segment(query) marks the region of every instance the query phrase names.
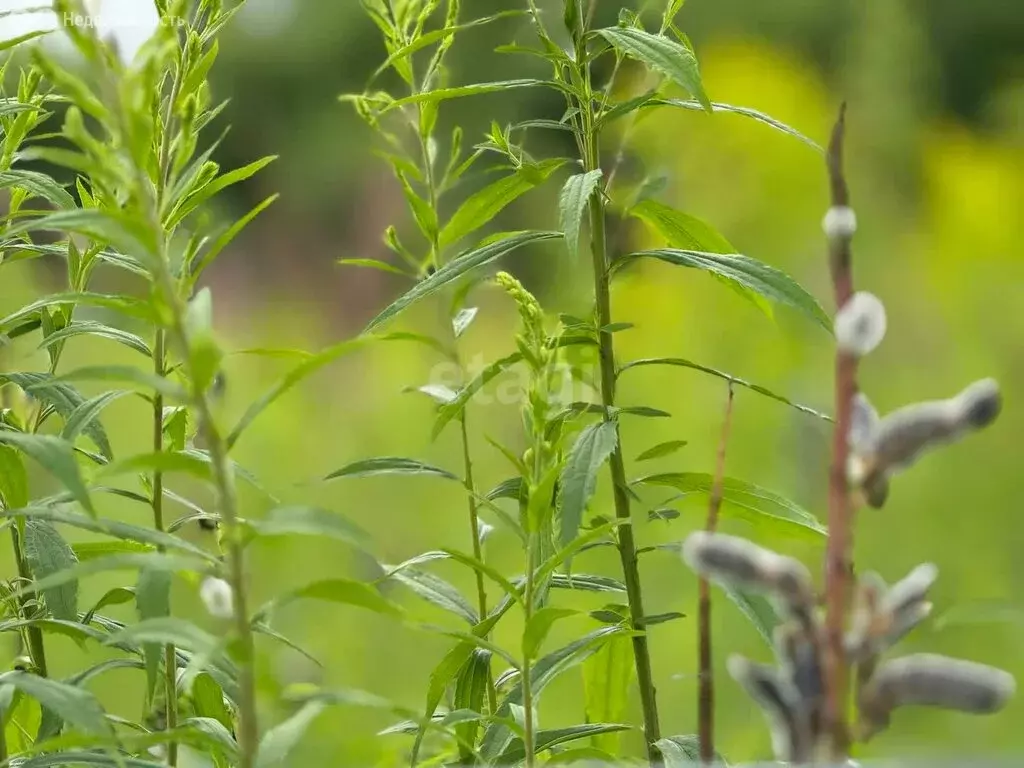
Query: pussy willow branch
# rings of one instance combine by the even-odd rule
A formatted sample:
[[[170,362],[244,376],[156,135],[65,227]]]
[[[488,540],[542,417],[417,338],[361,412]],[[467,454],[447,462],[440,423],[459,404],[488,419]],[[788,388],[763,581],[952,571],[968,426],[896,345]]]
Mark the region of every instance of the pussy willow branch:
[[[656,743],[660,738],[660,729],[648,640],[644,627],[644,608],[635,541],[631,525],[630,502],[621,441],[617,440],[609,461],[616,518],[626,523],[619,528],[618,547],[627,593],[631,628],[637,632],[632,639],[635,664],[640,692],[648,757],[651,765],[661,765],[661,757]],[[606,329],[612,322],[606,227],[606,213],[604,185],[600,185],[589,200],[592,263],[599,342],[601,394],[605,420],[614,420],[616,366],[612,333]],[[581,110],[584,129],[583,142],[585,149],[584,170],[588,172],[600,169],[600,132],[595,124],[593,88],[584,34],[580,35],[577,47],[577,59],[583,75],[585,95]]]
[[[699,753],[701,764],[710,765],[714,760],[715,751],[714,740],[714,684],[712,666],[711,606],[710,582],[705,578],[700,576],[698,586],[698,624],[699,646],[698,717]],[[734,389],[730,382],[718,449],[715,475],[709,502],[706,529],[710,534],[716,531],[722,500],[727,448],[730,435],[733,415]]]
[[[849,733],[846,718],[846,706],[848,686],[846,657],[844,645],[844,622],[852,576],[852,547],[854,512],[851,503],[847,475],[849,448],[848,443],[854,398],[857,391],[857,358],[837,347],[835,366],[835,418],[829,486],[828,521],[828,539],[826,557],[826,723],[832,736],[832,748],[835,758],[845,757],[849,744]],[[849,192],[843,168],[846,106],[844,102],[833,131],[826,158],[829,177],[832,207],[849,207]],[[838,312],[853,294],[851,235],[830,236],[829,255],[835,302]]]

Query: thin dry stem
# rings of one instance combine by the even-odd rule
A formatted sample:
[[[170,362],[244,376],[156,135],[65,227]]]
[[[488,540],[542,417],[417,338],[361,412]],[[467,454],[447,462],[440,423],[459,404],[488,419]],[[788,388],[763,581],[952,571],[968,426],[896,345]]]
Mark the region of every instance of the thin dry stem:
[[[698,584],[699,680],[698,705],[698,729],[701,764],[710,765],[714,760],[714,684],[712,667],[711,607],[710,584],[707,578],[700,576]],[[730,381],[717,456],[716,472],[710,497],[706,527],[707,532],[714,533],[717,528],[719,513],[722,501],[726,456],[733,415],[734,391]]]
[[[849,735],[845,714],[848,686],[844,641],[844,622],[852,574],[852,544],[854,511],[851,504],[847,475],[849,447],[848,438],[851,423],[853,402],[857,392],[857,358],[837,348],[835,367],[835,418],[829,488],[828,523],[828,542],[826,556],[826,650],[825,659],[826,681],[826,725],[831,733],[833,757],[844,758],[848,750]],[[853,294],[851,236],[841,235],[829,238],[830,264],[836,307],[841,309]],[[827,155],[832,207],[849,207],[849,192],[843,169],[843,154],[846,106],[844,102],[833,131]]]

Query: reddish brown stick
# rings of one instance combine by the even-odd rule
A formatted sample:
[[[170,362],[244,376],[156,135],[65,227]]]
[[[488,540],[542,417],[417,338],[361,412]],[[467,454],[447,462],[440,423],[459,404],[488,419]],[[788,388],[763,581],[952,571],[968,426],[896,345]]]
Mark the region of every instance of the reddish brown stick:
[[[848,690],[847,667],[843,643],[846,609],[852,571],[853,510],[850,500],[847,471],[849,449],[847,440],[851,422],[853,401],[857,391],[857,358],[838,349],[835,364],[835,418],[829,488],[828,519],[828,540],[826,558],[826,723],[832,736],[833,758],[845,758],[849,744],[849,735],[845,713]],[[829,240],[831,274],[837,311],[845,305],[853,293],[851,236],[833,234]],[[843,169],[843,150],[845,131],[845,103],[834,128],[827,155],[832,207],[849,207],[849,193]]]
[[[702,764],[709,765],[714,761],[714,691],[712,667],[711,630],[711,608],[710,585],[707,579],[700,578],[698,584],[699,680],[698,706],[700,759]],[[732,420],[734,392],[730,381],[727,401],[717,457],[716,472],[710,497],[706,528],[709,533],[716,530],[722,500],[726,455]]]

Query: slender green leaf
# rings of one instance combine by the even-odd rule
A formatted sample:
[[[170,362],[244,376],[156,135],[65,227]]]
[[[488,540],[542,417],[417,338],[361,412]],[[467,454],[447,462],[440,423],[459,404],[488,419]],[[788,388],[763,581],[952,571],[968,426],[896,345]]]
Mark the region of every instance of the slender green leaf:
[[[91,336],[115,341],[150,358],[152,353],[145,341],[135,334],[95,321],[74,321],[65,327],[54,332],[40,342],[39,348],[44,349],[56,343],[80,336]]]
[[[534,79],[517,79],[438,89],[423,92],[389,102],[385,109],[389,110],[413,104],[432,104],[451,99],[467,97],[497,92],[503,92],[515,89],[542,86],[551,86],[550,82]]]
[[[522,354],[517,352],[489,364],[470,381],[461,387],[452,401],[441,406],[438,410],[433,430],[433,438],[437,437],[448,423],[462,414],[471,398],[488,383],[500,374],[514,365],[522,361]]]
[[[305,703],[299,710],[286,720],[267,731],[261,740],[256,761],[256,768],[270,768],[287,765],[288,758],[303,739],[307,730],[327,707],[327,703],[318,699],[314,699]]]
[[[440,233],[440,245],[444,247],[457,241],[488,223],[501,211],[519,197],[545,181],[552,173],[563,165],[564,161],[560,159],[551,159],[536,165],[524,166],[512,174],[493,183],[468,198],[454,213]]]
[[[220,641],[214,636],[185,620],[180,618],[166,616],[164,617],[147,619],[126,627],[111,637],[107,644],[112,645],[119,642],[125,642],[139,644],[150,643],[171,644],[199,655],[213,657],[220,646]]]
[[[164,618],[170,616],[170,598],[172,579],[172,573],[168,571],[147,569],[141,569],[135,592],[137,613],[141,621]],[[146,642],[142,646],[147,676],[147,700],[151,701],[157,689],[161,661],[163,654],[162,646],[158,643]]]
[[[471,625],[476,625],[480,620],[475,610],[455,587],[443,579],[435,575],[406,566],[399,571],[384,564],[384,568],[388,573],[387,578],[394,580],[410,589],[426,601],[463,619]]]
[[[61,381],[49,373],[35,372],[13,372],[0,374],[0,384],[7,382],[13,383],[30,395],[51,406],[57,411],[67,424],[77,409],[85,403],[85,398],[72,386]],[[96,445],[104,456],[109,458],[112,454],[108,438],[104,429],[100,423],[94,420],[90,423],[84,423],[81,428]]]
[[[328,474],[324,479],[329,480],[350,477],[364,477],[380,475],[408,475],[431,476],[462,482],[459,477],[443,469],[429,465],[418,460],[398,457],[380,457],[355,462]]]
[[[44,708],[49,709],[65,721],[89,733],[109,734],[112,730],[97,699],[89,691],[50,679],[18,671],[11,671],[0,674],[0,685],[10,685],[37,700]]]
[[[46,174],[22,169],[10,169],[5,171],[0,171],[0,189],[19,188],[27,192],[33,197],[41,198],[55,204],[58,208],[67,209],[76,208],[75,199],[59,184]]]
[[[315,355],[304,360],[293,368],[262,396],[249,406],[227,437],[228,447],[233,447],[244,431],[265,409],[298,384],[322,368],[349,353],[367,344],[368,339],[357,339],[338,344],[328,348]]]
[[[100,573],[105,573],[118,570],[132,570],[144,568],[160,568],[166,570],[188,572],[202,572],[207,566],[207,561],[196,558],[153,552],[149,553],[124,553],[98,557],[80,562],[75,566],[53,574],[43,579],[15,590],[16,596],[38,592],[44,592],[48,589],[65,584],[71,581]]]
[[[128,587],[114,587],[106,592],[85,615],[82,620],[82,624],[89,624],[93,616],[103,609],[109,606],[126,604],[135,600],[135,589]]]
[[[477,648],[459,674],[456,682],[453,701],[457,711],[467,712],[467,717],[454,725],[460,743],[459,747],[462,758],[468,760],[473,757],[469,747],[474,746],[481,726],[482,715],[478,714],[484,710],[491,674],[491,652]],[[445,724],[452,725],[450,718]],[[468,716],[475,713],[476,717]]]
[[[20,455],[13,447],[0,443],[0,502],[4,509],[12,509],[27,506],[29,502],[28,480],[27,473]]]
[[[78,562],[74,553],[55,527],[49,522],[31,519],[26,521],[24,529],[24,540],[25,556],[33,578],[41,580],[53,574],[72,567]],[[71,621],[78,619],[78,581],[71,581],[44,591],[43,596],[50,614],[57,619]]]
[[[272,609],[298,600],[307,599],[357,606],[382,614],[401,617],[403,611],[384,597],[372,585],[346,579],[327,579],[312,583],[276,599],[257,613],[257,620],[261,619]]]
[[[774,649],[774,629],[780,623],[778,616],[769,599],[762,595],[742,590],[723,584],[721,586],[730,600],[751,623],[768,646]]]
[[[138,544],[161,547],[194,555],[216,563],[216,556],[181,538],[149,528],[114,520],[89,517],[58,507],[31,506],[8,511],[10,516],[23,517],[30,520],[69,525],[79,529],[114,537]],[[95,557],[99,553],[103,555],[125,552],[124,548],[117,547],[115,543],[104,542],[94,545],[90,557]],[[82,560],[87,558],[81,554],[87,545],[79,544],[74,547]],[[140,550],[134,546],[130,550],[136,552]]]
[[[36,231],[52,231],[64,233],[77,233],[107,243],[122,253],[144,256],[146,260],[152,262],[156,260],[157,248],[151,232],[147,228],[124,213],[107,210],[77,208],[49,214],[13,225],[3,233],[10,238]]]
[[[554,232],[519,232],[458,255],[394,302],[379,314],[368,324],[362,333],[369,334],[392,319],[413,304],[437,292],[446,286],[474,270],[486,265],[512,251],[529,244],[560,238],[562,233]]]
[[[472,643],[464,641],[453,647],[442,659],[432,672],[429,679],[425,712],[422,725],[418,728],[414,745],[412,749],[414,766],[421,744],[426,732],[426,726],[431,720],[449,684],[455,679],[466,664],[472,661],[476,648]]]
[[[203,272],[251,221],[277,200],[279,194],[272,194],[254,207],[244,216],[236,221],[214,240],[203,254],[196,260],[191,268],[189,279],[189,284],[194,285]]]
[[[603,172],[599,169],[587,173],[574,175],[568,179],[562,189],[559,201],[560,222],[570,256],[574,257],[578,254],[580,232],[584,216],[590,199],[599,186]]]
[[[135,297],[81,292],[56,293],[42,298],[22,308],[0,320],[0,335],[7,333],[27,319],[33,318],[40,310],[67,305],[92,306],[114,311],[132,318],[152,321],[152,311],[147,303]]]
[[[625,27],[599,29],[595,33],[602,36],[618,51],[622,54],[640,61],[652,69],[668,77],[684,89],[701,103],[706,111],[711,112],[712,106],[703,86],[696,57],[689,49],[677,42],[666,37],[652,34],[640,29]]]
[[[584,703],[587,723],[614,722],[622,718],[626,711],[633,672],[633,655],[631,638],[623,635],[611,639],[583,662],[582,669],[584,688]],[[592,734],[592,746],[615,754],[619,754],[619,737],[614,731]]]
[[[99,421],[99,415],[104,408],[116,400],[130,393],[122,390],[104,393],[82,403],[66,416],[65,423],[61,437],[73,443],[79,434],[83,432],[89,435],[101,450],[106,458],[112,458],[112,450],[106,442],[106,435]],[[102,438],[97,442],[97,434],[103,434]]]
[[[215,719],[227,728],[233,728],[233,721],[229,709],[225,703],[223,690],[209,673],[203,672],[193,678],[191,690],[193,703],[196,714],[201,717]]]
[[[607,593],[615,593],[624,594],[626,590],[625,584],[611,577],[590,574],[568,573],[556,573],[551,575],[550,584],[552,588]]]
[[[759,526],[763,525],[773,530],[816,540],[826,532],[824,526],[810,513],[784,497],[756,485],[732,478],[725,478],[722,487],[722,497],[726,509],[735,508],[737,516]],[[692,494],[709,495],[715,482],[713,476],[705,473],[665,473],[642,477],[634,481],[633,485],[654,485],[671,487],[681,492],[684,497]]]
[[[581,739],[601,737],[601,735],[614,734],[631,729],[629,725],[610,723],[596,722],[563,728],[547,730],[539,730],[535,735],[535,749],[536,753]],[[500,765],[512,765],[525,758],[525,749],[522,739],[515,738],[498,760]]]
[[[409,273],[387,262],[378,259],[362,258],[348,258],[346,259],[340,259],[336,262],[342,266],[354,266],[373,269],[402,276],[407,278],[411,276]]]
[[[277,156],[268,156],[242,167],[219,176],[207,184],[194,191],[178,203],[165,222],[165,228],[172,229],[190,214],[203,204],[221,191],[231,186],[246,180],[254,175],[275,160]]]
[[[629,362],[620,368],[619,375],[630,369],[646,366],[673,366],[693,369],[724,380],[794,408],[799,411],[827,421],[833,421],[830,416],[807,406],[799,404],[764,387],[724,372],[681,358],[646,358]]]
[[[370,540],[368,534],[339,514],[325,509],[306,506],[288,506],[272,509],[263,519],[247,521],[247,525],[254,529],[259,536],[264,537],[292,535],[318,536],[330,538],[347,543],[362,549],[370,550]]]
[[[657,444],[639,454],[636,458],[637,462],[656,459],[671,455],[687,445],[689,441],[683,440],[672,440]]]
[[[679,249],[659,249],[628,254],[622,262],[646,257],[653,258],[679,266],[697,268],[731,281],[767,299],[795,308],[831,332],[832,322],[815,298],[784,272],[751,258],[737,254],[719,254]]]
[[[618,440],[617,424],[611,420],[586,427],[580,434],[570,453],[561,476],[561,492],[560,499],[561,521],[560,543],[565,547],[576,538],[585,509],[595,490],[599,471],[615,449]]]
[[[795,138],[821,153],[825,150],[816,142],[794,128],[764,113],[754,109],[717,102],[712,102],[712,110],[717,113],[731,113],[747,117],[771,127],[785,134]],[[705,107],[700,102],[685,100],[652,98],[642,106],[655,106],[664,105],[698,111],[705,111]]]
[[[16,448],[31,458],[56,477],[89,514],[95,516],[96,512],[83,479],[71,445],[62,439],[47,435],[27,434],[0,429],[0,445],[5,444]]]
[[[525,659],[532,660],[537,656],[543,643],[555,622],[563,618],[579,615],[578,611],[571,609],[552,606],[546,606],[534,612],[524,629],[522,637],[522,650]]]

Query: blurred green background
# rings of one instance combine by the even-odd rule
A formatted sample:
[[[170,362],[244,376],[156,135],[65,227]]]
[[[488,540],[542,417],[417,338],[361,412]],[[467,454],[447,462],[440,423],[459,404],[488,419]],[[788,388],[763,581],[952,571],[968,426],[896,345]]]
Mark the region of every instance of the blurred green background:
[[[856,561],[893,582],[923,560],[939,564],[935,616],[951,610],[1011,620],[927,624],[903,644],[905,650],[949,653],[1004,667],[1024,680],[1024,518],[1020,501],[1024,317],[1024,4],[1002,0],[821,0],[689,0],[678,20],[694,42],[711,99],[762,109],[824,143],[841,99],[850,103],[849,166],[860,229],[855,244],[855,282],[887,303],[888,339],[863,365],[861,384],[882,413],[911,401],[951,395],[974,379],[994,375],[1005,390],[1005,413],[992,429],[932,456],[895,482],[887,508],[859,516]],[[217,201],[216,215],[237,217],[275,190],[283,195],[210,271],[218,325],[230,349],[319,347],[351,337],[406,284],[382,273],[336,266],[341,257],[386,258],[380,236],[387,223],[408,224],[401,195],[384,162],[372,154],[374,137],[336,96],[360,89],[384,55],[376,32],[354,0],[252,0],[224,41],[213,81],[216,96],[231,99],[223,120],[233,126],[215,158],[228,168],[268,153],[281,156],[267,171]],[[431,442],[432,404],[402,389],[438,379],[437,361],[413,345],[384,345],[356,353],[302,385],[259,420],[237,447],[237,457],[279,499],[319,503],[347,516],[373,534],[379,561],[391,563],[440,546],[469,549],[465,504],[460,489],[429,479],[360,479],[321,485],[310,482],[354,459],[376,455],[413,456],[459,471],[460,453],[455,430]],[[820,221],[828,202],[822,158],[805,145],[738,116],[663,111],[648,113],[634,134],[625,165],[668,174],[664,201],[712,222],[740,251],[786,270],[832,308]],[[614,316],[636,327],[618,335],[620,357],[681,356],[740,375],[822,410],[831,410],[832,348],[828,335],[781,307],[772,321],[704,274],[648,263],[615,285]],[[430,673],[447,644],[357,609],[305,605],[282,612],[275,624],[325,663],[319,672],[274,642],[261,642],[260,664],[267,723],[287,713],[275,699],[282,686],[302,679],[369,690],[418,708]],[[825,519],[828,425],[740,389],[727,472],[785,494]],[[690,370],[640,369],[623,380],[620,402],[664,408],[673,418],[632,420],[623,427],[627,460],[662,439],[688,439],[682,453],[628,471],[712,471],[725,394],[723,383]],[[1024,698],[996,718],[907,711],[864,754],[890,757],[1024,754]],[[731,605],[719,599],[715,617],[721,746],[732,761],[768,757],[768,739],[759,714],[723,672],[733,651],[767,660],[769,651]],[[390,764],[409,747],[405,736],[375,736],[392,718],[379,712],[340,708],[320,718],[295,765]],[[260,600],[320,576],[372,576],[372,562],[335,543],[306,540],[258,545],[250,566]],[[665,734],[695,732],[695,621],[688,618],[652,628],[651,643]],[[554,247],[512,257],[507,264],[554,312],[586,312],[590,269]],[[490,52],[497,44],[530,36],[522,20],[512,19],[464,35],[455,46],[453,82],[530,75],[533,62]],[[441,121],[465,125],[468,142],[480,139],[490,122],[560,117],[561,105],[549,92],[519,92],[446,104]],[[642,557],[648,613],[695,612],[695,579],[674,554],[658,550]],[[508,469],[485,435],[520,448],[516,407],[490,402],[469,411],[481,488],[506,478]],[[465,338],[465,358],[490,361],[511,352],[515,310],[495,290],[483,287],[470,296],[482,312]],[[229,358],[223,412],[230,422],[289,366],[289,360],[238,354]],[[0,290],[0,316],[61,283],[60,264],[5,265]],[[500,218],[502,228],[557,226],[558,179],[525,197]],[[582,721],[582,679],[572,671],[546,692],[540,715],[543,728]],[[107,426],[121,455],[145,449],[140,406],[123,399],[107,410]],[[641,544],[677,541],[702,523],[705,501],[695,498],[678,505],[681,518],[639,527]],[[142,691],[132,673],[113,673],[96,687],[115,712],[137,713]],[[724,526],[817,563],[821,542],[773,538],[731,519]],[[515,538],[500,528],[486,545],[489,562],[510,574],[522,568]],[[64,366],[121,355],[115,346],[77,343],[66,353]],[[18,342],[0,360],[16,371],[44,365],[29,343]],[[577,570],[617,574],[615,557],[602,549],[578,558]],[[69,640],[51,639],[59,670],[74,670],[84,656]],[[426,305],[395,326],[431,328],[439,313]],[[582,617],[561,624],[552,645],[597,626]],[[199,618],[194,584],[177,584],[176,604]],[[465,12],[481,15],[515,5],[509,0],[466,2]],[[264,494],[245,489],[245,515],[259,515],[270,503]],[[534,154],[569,150],[539,133],[526,141]],[[435,570],[468,590],[473,581],[459,569],[442,564]],[[118,580],[113,577],[83,584],[84,603]],[[393,595],[430,620],[449,622],[397,590]],[[103,500],[105,514],[139,517],[140,510]],[[593,513],[608,514],[611,500],[604,477]],[[619,3],[600,2],[603,23],[614,23]],[[518,629],[513,618],[497,638],[513,647]],[[566,602],[597,608],[607,600],[560,595]],[[47,478],[35,475],[37,496],[47,491]],[[646,491],[650,508],[669,496]],[[629,722],[640,719],[634,690]],[[608,135],[609,163],[619,137]]]

